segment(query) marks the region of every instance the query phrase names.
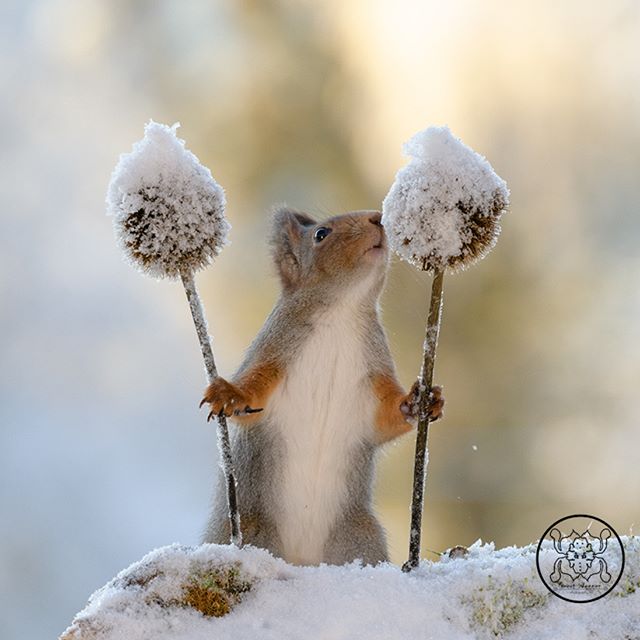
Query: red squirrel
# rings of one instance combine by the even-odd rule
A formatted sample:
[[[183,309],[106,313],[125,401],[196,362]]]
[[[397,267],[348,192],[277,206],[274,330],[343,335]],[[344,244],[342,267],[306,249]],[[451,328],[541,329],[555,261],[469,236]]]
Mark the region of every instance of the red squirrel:
[[[302,212],[283,207],[274,212],[270,243],[282,287],[281,295],[232,379],[216,378],[206,390],[202,402],[210,404],[210,418],[222,412],[231,419],[232,451],[236,469],[242,529],[245,542],[264,548],[293,564],[342,564],[358,559],[370,564],[389,560],[385,533],[371,507],[375,457],[378,447],[410,431],[417,420],[418,382],[408,393],[400,386],[379,314],[379,301],[389,264],[389,252],[379,211],[355,211],[319,222]],[[221,476],[204,542],[226,543],[230,539],[226,500]],[[432,421],[442,416],[444,401],[440,387],[433,387],[429,398]]]

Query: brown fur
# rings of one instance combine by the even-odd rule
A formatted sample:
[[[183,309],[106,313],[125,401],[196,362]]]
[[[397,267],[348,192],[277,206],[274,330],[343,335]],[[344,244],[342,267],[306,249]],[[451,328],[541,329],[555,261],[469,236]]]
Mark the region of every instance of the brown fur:
[[[412,426],[407,420],[407,415],[402,413],[401,406],[403,402],[407,402],[410,398],[399,384],[395,377],[378,373],[372,380],[372,384],[375,395],[379,401],[375,419],[375,425],[379,443],[385,443],[410,431]]]
[[[280,378],[280,372],[277,366],[268,362],[254,364],[231,382],[226,381],[223,377],[216,378],[206,389],[201,404],[210,403],[210,418],[223,412],[225,416],[232,417],[241,424],[249,425],[258,421],[258,415],[263,409]]]
[[[382,444],[403,435],[412,429],[412,425],[409,421],[416,420],[418,413],[418,382],[415,382],[410,391],[406,393],[394,376],[379,374],[372,377],[372,384],[374,392],[379,401],[379,405],[376,413],[375,424],[379,443]],[[440,386],[432,387],[429,408],[429,414],[432,422],[440,419],[443,415],[444,400]]]

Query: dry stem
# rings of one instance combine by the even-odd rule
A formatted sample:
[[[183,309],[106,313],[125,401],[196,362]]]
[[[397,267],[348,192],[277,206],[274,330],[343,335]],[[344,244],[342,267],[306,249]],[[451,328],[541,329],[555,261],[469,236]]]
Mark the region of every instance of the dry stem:
[[[218,442],[221,458],[221,466],[226,480],[227,496],[231,536],[231,543],[241,548],[242,540],[239,511],[237,503],[236,484],[228,428],[225,416],[220,414],[217,418],[218,426]],[[195,283],[193,272],[184,270],[180,274],[184,286],[200,345],[208,380],[210,384],[218,375],[203,307]]]
[[[420,551],[424,490],[426,478],[426,457],[429,421],[429,405],[440,325],[443,300],[443,284],[444,270],[439,270],[434,272],[431,294],[429,312],[423,349],[423,360],[420,378],[419,418],[418,422],[415,455],[411,515],[411,523],[409,545],[409,558],[402,568],[405,573],[418,566],[420,557]]]

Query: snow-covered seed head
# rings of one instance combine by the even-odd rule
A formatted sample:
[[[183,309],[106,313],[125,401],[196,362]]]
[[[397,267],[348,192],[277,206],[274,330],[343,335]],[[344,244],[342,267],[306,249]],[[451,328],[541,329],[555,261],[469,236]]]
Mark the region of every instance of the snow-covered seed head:
[[[185,148],[184,141],[176,136],[177,123],[171,127],[151,121],[145,126],[145,134],[142,140],[134,144],[131,153],[121,155],[111,177],[107,195],[107,213],[112,216],[117,239],[128,260],[141,271],[155,278],[179,278],[181,270],[196,271],[208,265],[226,243],[230,227],[224,215],[225,203],[224,191],[213,178],[209,170],[201,164],[196,156]]]
[[[509,191],[504,180],[498,177],[487,160],[453,136],[448,127],[431,127],[414,135],[403,147],[404,152],[412,158],[397,174],[394,182],[383,203],[382,221],[391,247],[401,258],[426,271],[462,269],[486,255],[495,244],[500,231],[500,217],[508,208]]]

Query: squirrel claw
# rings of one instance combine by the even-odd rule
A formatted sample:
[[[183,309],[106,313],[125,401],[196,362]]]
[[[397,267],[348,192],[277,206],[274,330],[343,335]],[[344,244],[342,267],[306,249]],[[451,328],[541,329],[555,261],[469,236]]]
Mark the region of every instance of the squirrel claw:
[[[205,404],[210,404],[210,411],[206,420],[209,421],[215,417],[223,417],[243,416],[262,411],[262,408],[251,408],[251,397],[237,386],[220,377],[216,377],[210,384],[205,391],[203,399],[200,403],[200,408]]]
[[[443,417],[444,413],[443,409],[444,409],[445,400],[442,394],[442,386],[432,386],[429,396],[429,404],[428,413],[430,421],[433,422]]]
[[[400,405],[400,410],[406,419],[417,420],[419,416],[420,382],[416,381],[413,385],[410,391]],[[429,397],[428,416],[430,421],[433,422],[439,419],[443,416],[443,409],[445,402],[442,392],[442,386],[432,386],[429,392]]]
[[[243,413],[248,414],[262,412],[263,410],[263,408],[252,408],[248,406],[246,406]]]
[[[238,416],[239,416],[256,413],[263,411],[263,408],[252,408],[248,405],[243,409],[236,409],[233,413],[233,415]]]

